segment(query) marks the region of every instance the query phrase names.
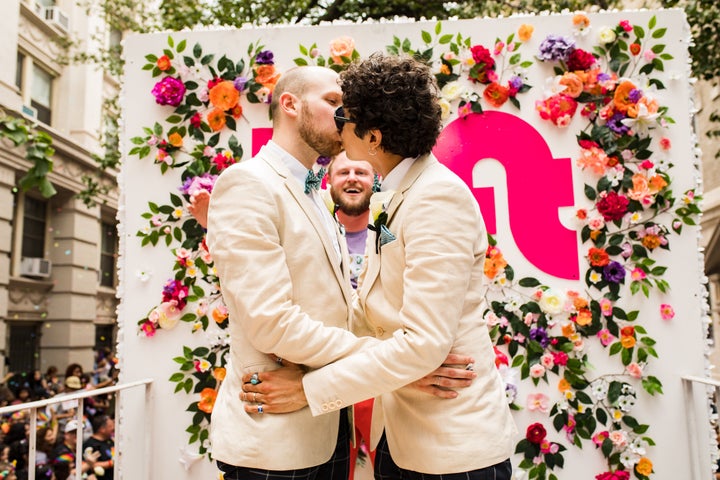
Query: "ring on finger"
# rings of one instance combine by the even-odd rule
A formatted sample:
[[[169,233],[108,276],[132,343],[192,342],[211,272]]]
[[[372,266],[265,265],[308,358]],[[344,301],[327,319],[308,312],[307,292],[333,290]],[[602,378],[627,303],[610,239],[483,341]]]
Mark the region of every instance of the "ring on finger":
[[[283,365],[283,359],[281,357],[277,357],[276,362],[278,364],[281,366]]]
[[[253,402],[256,403],[257,403],[256,392],[253,392]]]
[[[263,411],[263,406],[264,405],[260,404],[258,405],[257,406],[257,410],[259,414],[265,413]]]
[[[256,385],[260,383],[261,383],[259,379],[259,373],[257,372],[252,374],[250,381],[251,384]]]

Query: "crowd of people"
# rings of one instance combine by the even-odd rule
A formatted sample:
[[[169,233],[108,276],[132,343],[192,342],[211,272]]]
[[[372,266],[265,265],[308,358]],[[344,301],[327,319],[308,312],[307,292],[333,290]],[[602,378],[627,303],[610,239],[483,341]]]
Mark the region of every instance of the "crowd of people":
[[[101,394],[83,399],[82,424],[78,422],[79,401],[75,398],[57,402],[38,410],[35,435],[36,449],[34,465],[30,464],[29,448],[31,435],[30,420],[30,410],[20,410],[0,418],[0,480],[26,480],[32,467],[35,471],[35,478],[42,480],[61,480],[85,478],[91,480],[113,480],[114,434],[114,394]],[[7,374],[0,385],[0,406],[19,405],[29,402],[53,398],[59,400],[74,393],[96,389],[111,385],[117,380],[117,371],[114,358],[108,350],[97,351],[93,370],[87,373],[78,362],[68,365],[63,376],[56,366],[50,366],[44,374],[39,370],[18,373],[12,372]],[[76,452],[78,429],[82,437],[82,472],[76,472]]]

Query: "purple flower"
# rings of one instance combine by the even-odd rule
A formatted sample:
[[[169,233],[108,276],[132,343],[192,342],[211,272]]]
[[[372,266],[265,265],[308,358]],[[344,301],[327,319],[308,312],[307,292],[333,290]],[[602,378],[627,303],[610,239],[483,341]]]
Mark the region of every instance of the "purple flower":
[[[322,156],[321,156],[317,158],[316,163],[321,166],[325,167],[330,163],[331,159],[330,157]]]
[[[612,77],[608,74],[604,72],[598,74],[597,79],[599,83],[606,82],[610,80],[611,80]]]
[[[274,55],[271,51],[267,50],[259,52],[256,56],[255,63],[258,64],[274,64]]]
[[[544,328],[540,327],[530,329],[529,338],[538,342],[545,349],[549,344],[549,340],[548,335]]]
[[[239,76],[237,77],[236,77],[233,83],[234,83],[234,87],[240,92],[241,92],[245,89],[247,82],[247,78],[243,76]]]
[[[517,387],[514,385],[509,383],[505,385],[505,393],[508,404],[510,404],[514,402],[517,396]]]
[[[629,132],[630,128],[621,122],[626,118],[624,114],[620,113],[615,113],[607,122],[608,128],[618,135],[624,135]]]
[[[155,97],[157,103],[161,105],[170,105],[176,107],[182,102],[186,89],[184,83],[180,80],[173,77],[166,77],[156,83],[151,92]]]
[[[616,261],[612,261],[606,266],[603,269],[602,275],[604,280],[611,283],[619,283],[623,282],[626,274],[624,266],[620,263]]]
[[[217,175],[213,175],[206,173],[201,176],[190,177],[185,180],[179,190],[184,194],[191,196],[201,190],[205,190],[209,193],[211,193],[215,182],[217,178]]]
[[[539,48],[539,53],[538,57],[542,60],[547,60],[566,61],[571,53],[575,48],[575,42],[571,38],[553,34],[550,34],[544,39]]]
[[[523,85],[523,81],[522,77],[518,76],[513,76],[508,82],[511,89],[518,91]]]
[[[629,94],[628,98],[632,103],[636,103],[642,98],[643,94],[642,90],[636,89],[632,89]]]

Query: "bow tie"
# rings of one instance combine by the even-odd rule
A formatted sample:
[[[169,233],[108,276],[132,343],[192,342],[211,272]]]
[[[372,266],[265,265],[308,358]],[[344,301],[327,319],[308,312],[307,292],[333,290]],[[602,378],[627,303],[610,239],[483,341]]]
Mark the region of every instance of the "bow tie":
[[[305,194],[309,194],[313,190],[319,190],[321,183],[321,181],[325,174],[325,168],[320,168],[316,175],[312,169],[308,170],[305,180],[304,191]]]

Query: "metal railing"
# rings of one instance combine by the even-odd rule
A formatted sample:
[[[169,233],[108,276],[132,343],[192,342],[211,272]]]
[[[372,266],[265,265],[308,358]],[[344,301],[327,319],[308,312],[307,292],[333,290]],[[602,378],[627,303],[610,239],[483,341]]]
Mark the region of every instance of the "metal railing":
[[[77,400],[76,416],[72,418],[77,421],[78,428],[75,455],[75,464],[76,478],[80,478],[83,456],[83,439],[82,430],[84,423],[83,415],[84,399],[90,397],[121,391],[136,387],[145,386],[145,416],[149,415],[151,411],[151,385],[154,379],[144,379],[127,383],[69,394],[64,394],[49,399],[10,406],[0,408],[0,416],[20,411],[30,411],[30,422],[28,458],[28,480],[35,480],[37,416],[39,410],[51,405]],[[151,435],[146,435],[145,464],[146,478],[150,478],[150,459],[152,458],[150,441]],[[115,403],[115,413],[120,410],[121,396],[119,393]]]
[[[702,384],[715,387],[716,394],[720,392],[720,381],[709,378],[694,376],[681,376],[683,383],[683,394],[685,402],[688,407],[686,410],[686,419],[688,435],[688,446],[691,458],[690,473],[690,480],[699,480],[707,477],[701,476],[700,468],[703,463],[702,452],[698,444],[698,440],[700,432],[694,403],[694,394],[693,383]]]

